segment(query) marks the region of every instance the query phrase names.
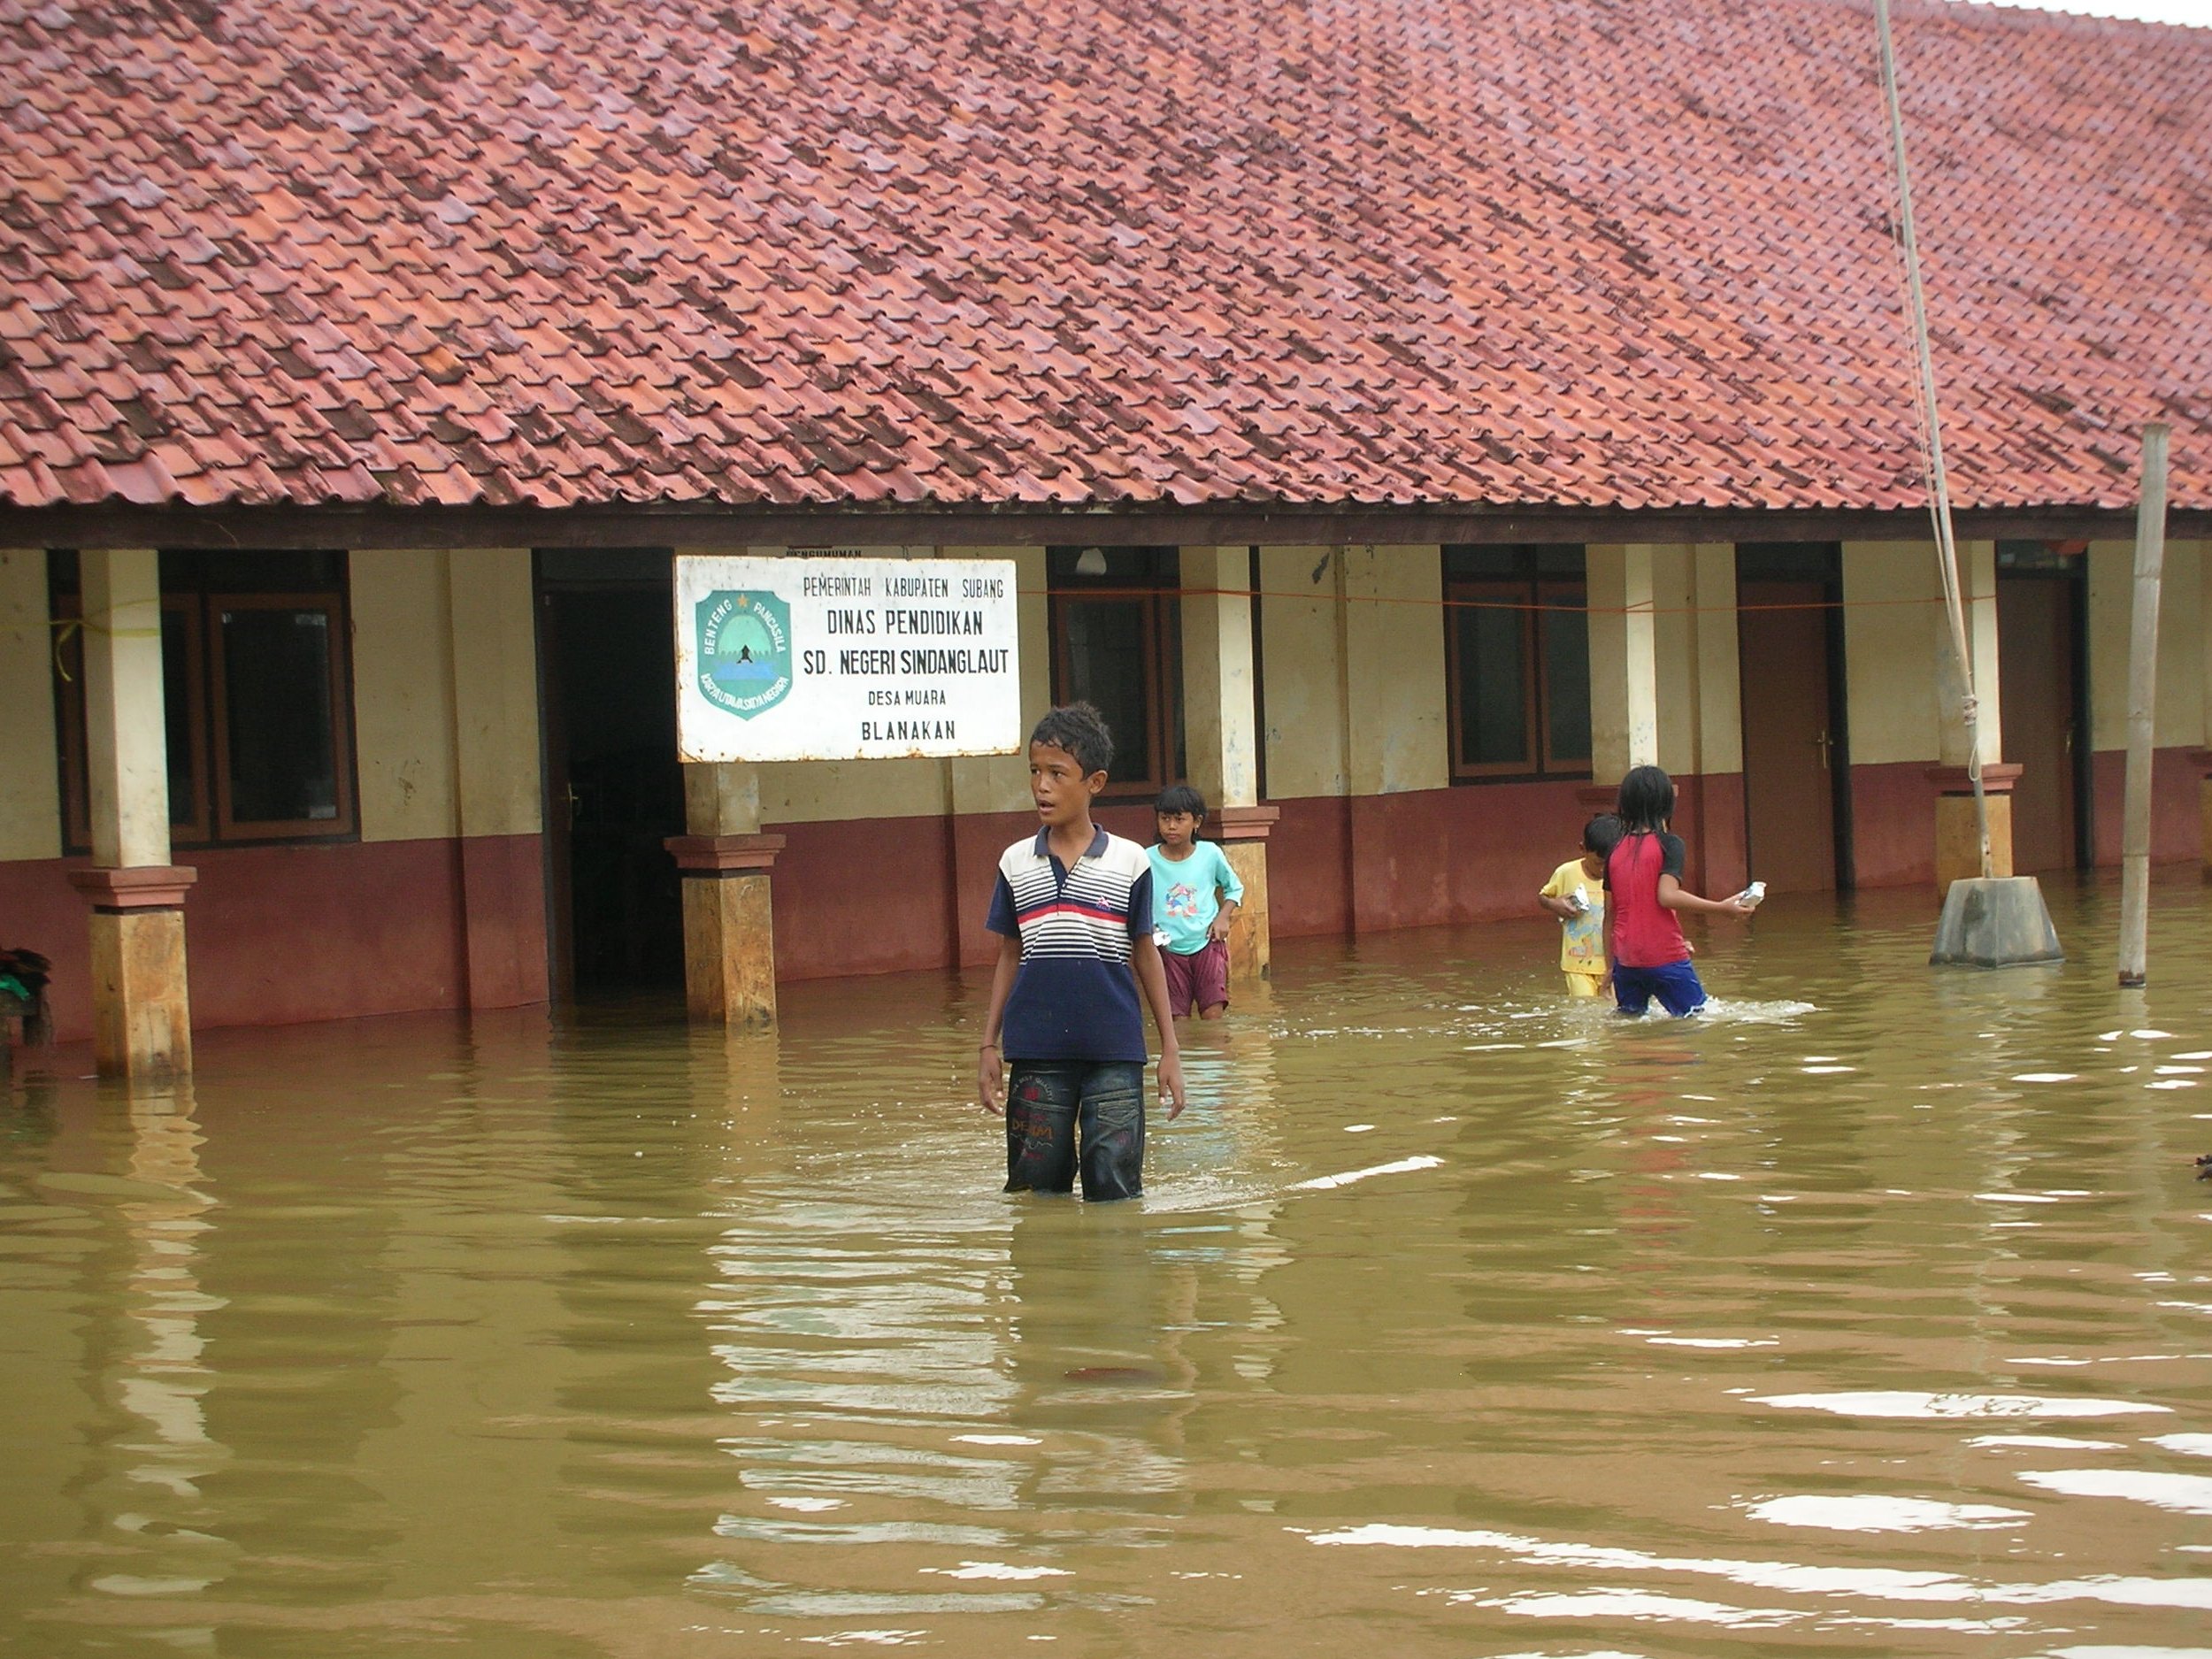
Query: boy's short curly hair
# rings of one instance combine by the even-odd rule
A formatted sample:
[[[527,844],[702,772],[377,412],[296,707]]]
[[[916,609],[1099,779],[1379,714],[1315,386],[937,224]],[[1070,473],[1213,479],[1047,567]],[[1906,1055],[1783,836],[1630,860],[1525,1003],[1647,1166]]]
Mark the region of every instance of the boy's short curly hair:
[[[1164,816],[1187,814],[1202,820],[1208,815],[1207,803],[1202,794],[1192,786],[1186,784],[1176,784],[1165,788],[1155,802],[1155,815]]]
[[[1044,744],[1063,749],[1076,760],[1085,776],[1110,771],[1115,748],[1110,732],[1100,711],[1091,703],[1080,701],[1050,709],[1032,730],[1031,745]]]
[[[1588,819],[1583,833],[1582,844],[1586,851],[1601,859],[1607,858],[1624,836],[1624,828],[1621,819],[1613,813],[1601,813]]]

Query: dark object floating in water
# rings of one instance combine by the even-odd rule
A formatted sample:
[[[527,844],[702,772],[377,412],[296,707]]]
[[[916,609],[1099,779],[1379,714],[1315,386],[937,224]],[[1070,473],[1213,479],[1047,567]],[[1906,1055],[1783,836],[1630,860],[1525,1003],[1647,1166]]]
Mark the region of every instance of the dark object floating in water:
[[[52,964],[47,957],[34,950],[19,948],[0,950],[0,1022],[9,1018],[19,1018],[23,1044],[28,1048],[51,1046],[52,1030],[46,994]],[[4,1042],[4,1027],[0,1025],[0,1042]]]
[[[1091,1366],[1073,1369],[1064,1372],[1066,1380],[1087,1383],[1154,1383],[1161,1380],[1161,1373],[1150,1368],[1129,1366]]]
[[[2212,1180],[2212,1154],[2198,1157],[2195,1162],[2198,1171],[2197,1179],[2203,1180]]]

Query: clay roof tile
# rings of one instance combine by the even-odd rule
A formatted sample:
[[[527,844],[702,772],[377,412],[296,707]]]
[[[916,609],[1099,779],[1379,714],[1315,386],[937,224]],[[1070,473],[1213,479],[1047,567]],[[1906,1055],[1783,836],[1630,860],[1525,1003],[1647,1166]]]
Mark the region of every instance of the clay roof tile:
[[[965,0],[901,0],[893,36],[876,0],[762,0],[737,35],[720,1],[442,0],[272,1],[204,32],[119,0],[72,0],[0,36],[11,180],[0,195],[0,491],[10,500],[373,501],[565,504],[593,501],[1553,501],[1608,505],[1915,506],[1921,498],[1869,19],[1828,0],[1737,8],[1648,0],[1632,53],[1605,12],[1560,0],[1497,9],[1350,0],[1320,13],[1241,0],[1169,13],[1101,0],[1044,0],[979,24]],[[2175,424],[2175,503],[2212,507],[2212,293],[2201,275],[2212,212],[2212,33],[1900,0],[1899,31],[1955,491],[1961,503],[2123,503],[2131,430],[2154,416]]]

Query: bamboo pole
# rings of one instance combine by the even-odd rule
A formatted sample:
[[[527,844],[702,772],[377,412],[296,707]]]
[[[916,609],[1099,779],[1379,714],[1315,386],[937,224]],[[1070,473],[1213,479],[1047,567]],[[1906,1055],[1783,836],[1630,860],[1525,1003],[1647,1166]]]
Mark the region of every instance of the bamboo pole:
[[[1975,802],[1980,874],[1984,879],[1994,875],[1986,796],[1983,780],[1977,691],[1963,606],[1942,443],[1926,307],[1918,253],[1903,121],[1888,0],[1875,0],[1881,71],[1889,125],[1922,425],[1930,503],[1954,658],[1961,688],[1961,718],[1965,728],[1967,770]]]
[[[2144,427],[2140,466],[2140,489],[2135,549],[2123,839],[2123,885],[2117,975],[2122,987],[2142,987],[2147,978],[2147,892],[2150,855],[2157,643],[2166,513],[2169,427],[2160,422]]]

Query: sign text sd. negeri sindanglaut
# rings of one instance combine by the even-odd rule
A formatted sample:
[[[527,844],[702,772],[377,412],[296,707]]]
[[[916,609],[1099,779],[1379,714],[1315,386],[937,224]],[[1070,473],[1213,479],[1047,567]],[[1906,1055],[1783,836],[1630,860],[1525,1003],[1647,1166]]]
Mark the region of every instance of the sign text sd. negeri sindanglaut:
[[[1010,653],[1003,647],[843,644],[846,639],[980,638],[988,631],[983,611],[898,603],[912,600],[1002,599],[1006,592],[1003,578],[962,578],[956,582],[929,575],[888,577],[880,581],[870,575],[826,574],[803,578],[801,591],[811,597],[868,600],[880,586],[885,606],[832,605],[823,612],[827,633],[840,642],[833,649],[805,653],[805,665],[809,672],[841,675],[895,680],[944,674],[1003,673]],[[941,687],[910,686],[871,687],[866,701],[874,708],[930,708],[944,706],[948,699]],[[864,722],[864,738],[888,741],[906,735],[892,722]],[[916,736],[953,737],[955,730],[941,728]],[[949,725],[942,720],[926,722],[940,728]]]

